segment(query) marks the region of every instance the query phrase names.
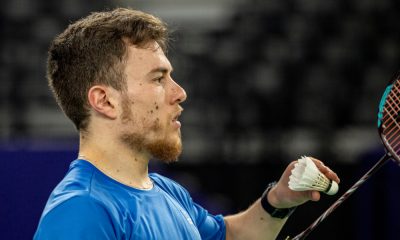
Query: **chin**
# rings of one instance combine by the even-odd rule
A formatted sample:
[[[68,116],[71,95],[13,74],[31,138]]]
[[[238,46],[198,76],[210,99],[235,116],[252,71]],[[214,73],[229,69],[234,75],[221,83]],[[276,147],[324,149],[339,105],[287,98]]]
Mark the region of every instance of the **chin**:
[[[180,155],[182,151],[182,143],[180,137],[176,138],[178,139],[168,140],[170,141],[164,140],[154,141],[147,146],[148,151],[150,152],[153,157],[158,159],[162,161],[162,162],[169,163],[177,162]]]

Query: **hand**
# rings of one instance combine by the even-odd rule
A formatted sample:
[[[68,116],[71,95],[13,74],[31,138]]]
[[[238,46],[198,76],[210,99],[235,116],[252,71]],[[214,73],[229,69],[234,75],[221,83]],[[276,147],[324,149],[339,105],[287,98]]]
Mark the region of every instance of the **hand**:
[[[310,200],[313,201],[318,201],[320,198],[320,192],[316,191],[294,191],[288,188],[289,177],[294,166],[297,161],[292,161],[285,170],[280,179],[275,187],[270,190],[267,196],[269,203],[273,206],[277,208],[288,208],[300,205]],[[340,183],[340,180],[335,172],[323,164],[323,162],[317,159],[310,157],[314,162],[318,168],[324,175],[330,179]]]

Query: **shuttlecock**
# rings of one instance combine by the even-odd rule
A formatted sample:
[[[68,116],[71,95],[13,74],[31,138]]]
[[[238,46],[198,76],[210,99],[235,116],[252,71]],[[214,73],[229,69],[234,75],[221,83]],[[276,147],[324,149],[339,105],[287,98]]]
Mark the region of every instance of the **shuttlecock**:
[[[301,191],[314,190],[318,191],[323,192],[329,195],[333,195],[337,193],[338,189],[338,183],[334,181],[329,179],[323,174],[319,170],[313,161],[308,157],[303,156],[295,165],[293,169],[289,178],[289,188],[294,191]]]

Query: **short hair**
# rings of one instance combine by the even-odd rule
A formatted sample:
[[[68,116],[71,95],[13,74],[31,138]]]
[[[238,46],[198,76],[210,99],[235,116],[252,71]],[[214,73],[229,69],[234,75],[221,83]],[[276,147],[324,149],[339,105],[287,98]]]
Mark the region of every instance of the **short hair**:
[[[111,11],[101,12],[94,12],[70,25],[66,30],[55,38],[49,48],[47,64],[47,79],[57,102],[65,114],[74,124],[78,130],[86,130],[89,122],[89,105],[87,97],[87,93],[91,86],[98,84],[102,84],[113,87],[117,90],[124,90],[126,86],[126,78],[124,71],[126,64],[127,48],[125,40],[140,48],[153,41],[157,42],[162,49],[166,51],[168,40],[168,32],[166,24],[157,17],[140,11],[123,8],[118,8]]]

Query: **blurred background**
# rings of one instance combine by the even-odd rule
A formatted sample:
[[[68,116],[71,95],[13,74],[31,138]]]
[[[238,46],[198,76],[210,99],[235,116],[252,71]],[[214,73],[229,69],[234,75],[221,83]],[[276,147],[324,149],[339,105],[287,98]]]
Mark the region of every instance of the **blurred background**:
[[[213,213],[231,214],[245,209],[261,194],[268,183],[279,178],[288,163],[302,155],[316,156],[338,173],[342,181],[339,195],[343,193],[371,167],[384,152],[376,127],[377,107],[386,84],[400,66],[400,22],[398,18],[399,2],[394,0],[203,0],[145,0],[141,1],[105,0],[88,1],[72,0],[47,1],[41,0],[4,0],[0,12],[1,35],[0,75],[0,239],[31,239],[49,193],[66,172],[69,164],[77,155],[78,135],[73,126],[58,108],[48,89],[45,74],[47,48],[51,40],[72,22],[92,12],[120,7],[129,7],[149,12],[164,19],[174,31],[172,43],[168,55],[175,69],[173,77],[185,88],[188,96],[181,119],[184,145],[184,151],[179,163],[168,165],[152,162],[151,169],[173,178],[189,189],[194,199]],[[400,193],[400,169],[394,162],[390,162],[317,228],[307,239],[392,239],[400,234],[399,207]],[[324,196],[319,203],[308,203],[296,210],[277,239],[293,236],[303,230],[341,195],[331,197]]]

